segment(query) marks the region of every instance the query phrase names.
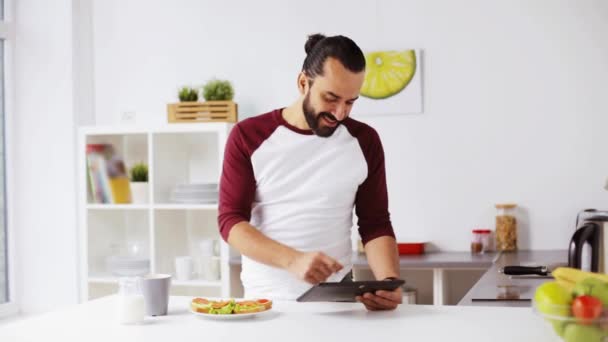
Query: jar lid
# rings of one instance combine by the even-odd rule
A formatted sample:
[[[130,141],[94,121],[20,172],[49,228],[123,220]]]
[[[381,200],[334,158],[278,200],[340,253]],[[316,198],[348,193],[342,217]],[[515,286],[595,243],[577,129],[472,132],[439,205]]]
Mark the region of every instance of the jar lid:
[[[478,234],[487,234],[491,233],[491,230],[487,229],[475,229],[471,232]]]
[[[516,207],[518,205],[514,203],[503,203],[501,204],[497,204],[494,206],[498,209],[512,209]]]

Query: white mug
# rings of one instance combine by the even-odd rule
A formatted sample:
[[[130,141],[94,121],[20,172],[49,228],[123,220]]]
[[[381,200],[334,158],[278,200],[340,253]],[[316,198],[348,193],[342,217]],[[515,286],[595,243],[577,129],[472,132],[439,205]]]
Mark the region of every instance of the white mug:
[[[201,278],[208,281],[214,281],[219,280],[220,275],[219,264],[219,260],[214,257],[201,257]]]
[[[181,281],[188,280],[192,279],[193,269],[193,262],[192,257],[188,256],[182,256],[180,257],[176,257],[175,260],[176,279]]]
[[[205,257],[211,257],[216,255],[216,250],[217,240],[213,239],[202,239],[199,244],[201,253],[200,256]]]

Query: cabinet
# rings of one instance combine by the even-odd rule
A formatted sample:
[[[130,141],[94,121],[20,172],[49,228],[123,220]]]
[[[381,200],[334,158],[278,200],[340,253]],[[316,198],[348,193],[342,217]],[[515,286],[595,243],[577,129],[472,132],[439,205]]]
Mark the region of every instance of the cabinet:
[[[118,277],[111,273],[107,265],[107,258],[124,250],[149,261],[150,273],[168,273],[173,275],[172,295],[221,296],[226,297],[230,295],[231,277],[228,260],[235,253],[221,239],[217,225],[218,202],[208,203],[174,203],[171,194],[177,184],[219,183],[226,140],[233,123],[194,123],[152,127],[83,127],[79,129],[77,171],[79,187],[78,203],[80,300],[84,301],[117,292]],[[111,144],[128,168],[139,162],[148,164],[148,203],[118,204],[94,203],[89,185],[86,144]],[[219,263],[219,278],[212,280],[200,278],[199,249],[199,242],[204,239],[216,239],[219,247],[214,257]],[[193,256],[195,273],[192,280],[177,281],[175,277],[175,259],[179,256]]]

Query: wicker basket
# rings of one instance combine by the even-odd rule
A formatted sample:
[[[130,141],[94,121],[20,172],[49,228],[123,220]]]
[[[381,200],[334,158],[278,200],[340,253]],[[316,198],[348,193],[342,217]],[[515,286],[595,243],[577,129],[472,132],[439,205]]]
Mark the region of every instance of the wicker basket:
[[[168,122],[173,123],[202,122],[237,122],[238,117],[237,104],[231,101],[208,101],[204,102],[184,102],[168,104]]]

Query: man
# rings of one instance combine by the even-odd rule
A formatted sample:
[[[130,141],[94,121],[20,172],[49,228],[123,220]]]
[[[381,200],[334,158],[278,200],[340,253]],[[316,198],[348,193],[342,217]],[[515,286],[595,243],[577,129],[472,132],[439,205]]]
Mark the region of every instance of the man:
[[[399,278],[398,257],[395,238],[389,216],[383,150],[377,133],[370,127],[349,117],[350,110],[357,99],[364,80],[365,60],[362,51],[352,40],[343,36],[326,37],[318,34],[309,37],[305,45],[306,57],[297,79],[300,96],[291,106],[244,120],[232,129],[226,147],[220,187],[220,204],[218,220],[222,237],[243,254],[241,278],[247,297],[269,297],[277,299],[295,299],[314,284],[325,281],[339,281],[351,271],[351,231],[353,205],[358,217],[358,227],[370,266],[377,280]],[[394,291],[379,291],[356,298],[370,310],[395,309],[402,299],[401,288]]]

